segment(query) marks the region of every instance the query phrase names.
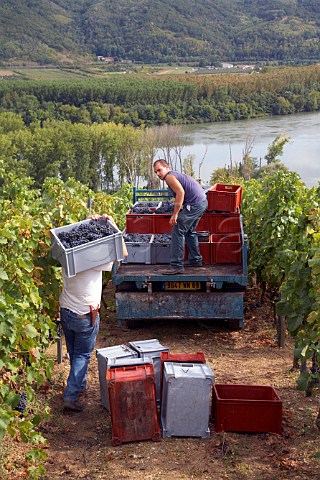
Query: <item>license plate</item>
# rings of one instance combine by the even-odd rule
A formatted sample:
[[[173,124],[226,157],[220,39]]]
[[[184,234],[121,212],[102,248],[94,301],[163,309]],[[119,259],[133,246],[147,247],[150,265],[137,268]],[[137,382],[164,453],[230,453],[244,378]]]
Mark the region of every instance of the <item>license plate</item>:
[[[200,290],[201,288],[201,283],[198,281],[166,281],[165,284],[165,290]]]

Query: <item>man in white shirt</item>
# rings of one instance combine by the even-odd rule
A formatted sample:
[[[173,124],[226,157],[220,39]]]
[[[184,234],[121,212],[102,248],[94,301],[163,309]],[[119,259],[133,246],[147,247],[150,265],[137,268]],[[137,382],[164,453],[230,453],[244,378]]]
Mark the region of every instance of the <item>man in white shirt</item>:
[[[70,362],[70,370],[64,394],[64,409],[74,411],[83,411],[83,406],[79,400],[79,396],[87,389],[87,382],[88,366],[95,345],[100,323],[99,309],[102,292],[102,271],[111,271],[113,262],[88,270],[81,272],[69,278],[62,269],[63,281],[63,288],[60,297],[60,318],[66,341]],[[99,215],[94,215],[89,218],[96,220],[102,217]],[[111,218],[104,214],[102,219],[113,221]],[[124,245],[124,256],[128,255]]]

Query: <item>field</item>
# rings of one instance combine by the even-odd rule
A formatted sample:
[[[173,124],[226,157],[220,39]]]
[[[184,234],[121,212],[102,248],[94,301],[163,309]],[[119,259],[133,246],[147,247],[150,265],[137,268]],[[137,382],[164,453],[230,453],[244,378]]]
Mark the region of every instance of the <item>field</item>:
[[[315,423],[319,407],[317,396],[305,398],[305,393],[296,390],[297,371],[292,369],[292,341],[288,337],[285,348],[279,349],[275,341],[275,332],[272,306],[268,301],[260,307],[254,290],[250,290],[246,302],[246,316],[244,330],[237,332],[228,331],[223,323],[219,324],[196,322],[174,322],[146,323],[143,328],[129,330],[124,327],[119,328],[115,319],[113,291],[110,286],[107,293],[108,308],[104,314],[97,347],[125,344],[129,341],[156,338],[173,353],[191,353],[203,351],[215,374],[215,382],[256,385],[273,385],[282,399],[283,405],[282,435],[266,433],[253,434],[239,433],[216,433],[214,422],[210,422],[211,436],[209,440],[194,438],[178,438],[162,439],[160,443],[149,441],[123,444],[120,448],[111,446],[111,424],[109,415],[99,404],[99,384],[96,357],[91,358],[89,377],[90,387],[84,399],[86,409],[80,413],[64,413],[62,409],[63,389],[69,368],[66,356],[62,364],[56,364],[53,381],[43,392],[43,401],[48,401],[53,412],[49,423],[41,425],[41,430],[48,442],[45,480],[51,480],[60,478],[74,480],[128,480],[165,479],[182,480],[201,479],[233,480],[316,479],[320,474],[320,438]],[[18,480],[24,478],[23,445],[17,440],[12,443],[6,443],[6,456],[2,458],[2,480]],[[55,359],[56,351],[54,347],[50,353]]]

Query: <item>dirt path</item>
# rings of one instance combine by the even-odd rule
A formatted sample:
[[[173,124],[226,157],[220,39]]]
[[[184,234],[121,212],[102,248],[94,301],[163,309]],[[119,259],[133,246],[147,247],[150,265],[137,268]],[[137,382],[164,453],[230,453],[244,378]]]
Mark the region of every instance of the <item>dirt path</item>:
[[[111,446],[111,422],[108,413],[100,405],[98,370],[95,355],[91,360],[89,374],[90,388],[84,399],[86,409],[80,413],[64,413],[62,409],[63,387],[69,371],[68,359],[64,358],[63,364],[56,364],[52,383],[49,389],[44,390],[43,404],[49,402],[53,413],[48,423],[41,426],[41,430],[48,442],[45,480],[69,479],[74,480],[185,480],[198,479],[233,480],[320,479],[320,460],[313,457],[320,451],[320,436],[315,424],[318,408],[319,395],[307,399],[304,393],[296,390],[295,381],[298,375],[297,371],[292,372],[292,343],[288,338],[284,349],[279,349],[276,345],[271,307],[266,305],[257,309],[255,296],[251,292],[248,296],[246,317],[244,329],[237,333],[226,329],[223,323],[217,324],[198,322],[149,322],[142,328],[133,330],[119,329],[115,317],[113,296],[109,294],[107,318],[103,320],[97,347],[126,344],[130,341],[156,338],[173,353],[192,353],[203,351],[215,374],[215,382],[274,386],[283,401],[283,435],[269,434],[216,433],[214,423],[210,423],[211,435],[209,440],[194,438],[168,438],[158,442],[149,441],[128,443],[118,447]],[[18,440],[6,446],[11,453],[3,459],[0,451],[0,458],[4,469],[0,469],[0,477],[4,480],[26,480],[23,446]],[[56,351],[54,347],[50,353],[56,359]]]
[[[85,398],[86,408],[82,413],[62,413],[63,380],[68,374],[68,364],[66,360],[55,368],[55,391],[50,400],[53,413],[51,421],[42,430],[48,441],[47,479],[65,478],[75,480],[176,479],[235,479],[317,479],[320,474],[320,461],[312,457],[320,449],[320,439],[315,424],[318,407],[317,397],[306,398],[305,394],[294,389],[297,372],[292,372],[292,348],[289,339],[284,349],[279,349],[274,342],[275,333],[270,307],[254,308],[249,306],[245,326],[241,332],[232,332],[224,328],[223,324],[217,325],[195,322],[174,322],[148,323],[143,328],[132,330],[118,329],[114,313],[108,310],[108,318],[100,332],[98,347],[117,345],[130,341],[157,338],[163,345],[167,345],[173,353],[188,353],[203,351],[215,374],[215,383],[232,383],[274,385],[283,401],[283,435],[262,434],[216,433],[212,423],[211,428],[211,437],[208,441],[195,438],[178,438],[164,439],[159,443],[149,441],[124,444],[119,447],[111,447],[111,424],[109,415],[99,404],[99,384],[96,358],[92,359],[90,366],[90,388]]]

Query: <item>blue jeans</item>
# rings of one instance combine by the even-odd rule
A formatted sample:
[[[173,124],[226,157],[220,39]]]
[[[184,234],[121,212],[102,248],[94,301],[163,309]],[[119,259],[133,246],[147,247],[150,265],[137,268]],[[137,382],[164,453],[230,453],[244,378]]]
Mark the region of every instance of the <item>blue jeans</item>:
[[[195,232],[197,226],[202,215],[207,208],[207,199],[198,204],[190,206],[190,212],[185,204],[178,214],[177,220],[177,224],[173,226],[171,234],[170,266],[174,267],[184,267],[184,251],[185,243],[187,244],[189,251],[188,260],[192,263],[199,263],[203,260],[199,250],[198,238]]]
[[[92,328],[90,314],[86,315],[85,318],[80,318],[73,312],[64,308],[60,308],[60,318],[65,337],[70,360],[70,370],[64,394],[65,400],[77,400],[78,396],[86,387],[88,368],[89,362],[96,342],[96,338],[99,330],[100,318],[98,314]]]

